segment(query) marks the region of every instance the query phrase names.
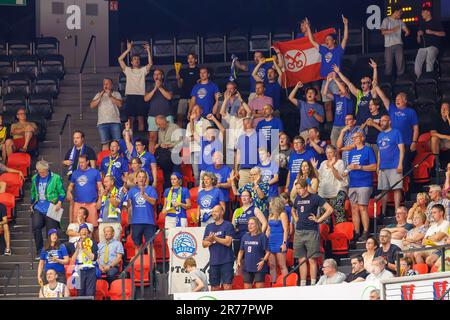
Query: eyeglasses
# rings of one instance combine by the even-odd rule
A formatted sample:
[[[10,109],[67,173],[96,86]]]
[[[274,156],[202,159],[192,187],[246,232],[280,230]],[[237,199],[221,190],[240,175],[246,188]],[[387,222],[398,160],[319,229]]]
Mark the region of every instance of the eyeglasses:
[[[19,112],[19,113],[16,114],[18,115],[25,115],[27,113],[23,112]]]
[[[361,81],[362,86],[363,85],[366,84],[370,84],[370,82],[366,81]]]

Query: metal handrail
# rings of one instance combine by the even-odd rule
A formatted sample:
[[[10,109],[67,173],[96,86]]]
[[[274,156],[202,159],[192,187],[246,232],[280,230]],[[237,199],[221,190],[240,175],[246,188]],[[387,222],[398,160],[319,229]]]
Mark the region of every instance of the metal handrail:
[[[447,289],[445,293],[438,299],[440,300],[444,300],[445,298],[445,296],[450,295],[450,288],[448,289]]]
[[[309,259],[313,256],[319,253],[322,253],[319,251],[317,252],[315,252],[310,255],[302,262],[297,264],[287,275],[283,277],[283,287],[286,287],[286,282],[289,275],[297,271],[304,263],[308,262]],[[297,282],[297,286],[299,280],[300,282],[300,276],[298,281]]]
[[[427,156],[422,159],[419,163],[415,165],[398,181],[387,190],[386,190],[382,192],[374,198],[374,235],[378,234],[377,233],[377,203],[385,196],[390,192],[407,177],[426,160],[431,156],[434,154],[430,153]]]
[[[65,130],[66,124],[69,123],[69,132],[71,132],[71,114],[66,114],[61,128],[59,134],[59,145],[60,171],[61,177],[63,174],[63,167],[62,163],[63,159],[62,142],[62,137]]]
[[[432,250],[437,251],[437,250],[441,251],[441,268],[444,268],[445,264],[445,253],[446,249],[450,248],[450,245],[442,245],[440,246],[436,246],[420,248],[406,250],[398,252],[397,251],[396,261],[397,263],[396,268],[397,276],[401,275],[400,274],[400,255],[403,254],[419,252]]]
[[[8,295],[7,294],[7,288],[8,288],[12,277],[15,271],[17,271],[16,276],[16,296],[20,295],[19,294],[19,282],[20,268],[20,264],[17,263],[13,265],[15,266],[8,269],[10,269],[9,275],[8,273],[6,284],[4,286],[4,296]]]
[[[87,59],[87,58],[89,54],[92,43],[94,43],[94,50],[93,63],[94,73],[96,73],[96,36],[92,34],[87,48],[80,68],[79,77],[79,102],[80,116],[80,120],[84,119],[83,118],[83,108],[82,110],[83,105],[82,98],[83,98],[82,93],[82,76]]]
[[[166,244],[165,237],[165,229],[159,229],[146,243],[142,245],[138,252],[131,260],[128,264],[126,268],[121,272],[120,277],[122,281],[122,300],[125,300],[125,280],[128,272],[131,268],[131,274],[132,292],[131,296],[134,297],[135,291],[135,284],[134,265],[137,259],[140,258],[140,279],[141,295],[141,299],[144,295],[144,276],[143,272],[144,264],[144,255],[145,249],[148,249],[150,262],[149,278],[151,291],[153,291],[153,281],[152,277],[153,271],[153,251],[151,246],[156,238],[160,232],[162,232],[163,256],[163,272],[165,273],[165,249]]]

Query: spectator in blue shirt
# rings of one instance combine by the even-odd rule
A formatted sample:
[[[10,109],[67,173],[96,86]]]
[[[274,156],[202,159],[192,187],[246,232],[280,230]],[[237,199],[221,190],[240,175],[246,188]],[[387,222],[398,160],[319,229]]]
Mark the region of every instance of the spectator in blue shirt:
[[[299,132],[305,141],[308,137],[308,129],[315,127],[319,127],[324,121],[324,111],[323,106],[316,102],[317,96],[317,92],[316,88],[312,87],[308,87],[305,94],[306,96],[306,101],[296,99],[298,89],[303,87],[303,83],[299,81],[290,94],[288,98],[290,102],[300,109],[300,127]]]
[[[284,129],[282,121],[280,119],[273,116],[274,111],[272,105],[265,105],[263,108],[263,120],[259,121],[256,127],[256,130],[259,136],[262,140],[259,141],[259,147],[264,147],[272,153],[279,148],[279,135]]]
[[[351,98],[350,99],[350,94],[346,85],[336,78],[336,73],[333,72],[328,75],[324,88],[322,90],[322,96],[326,96],[335,103],[334,120],[330,138],[332,145],[336,146],[337,141],[341,131],[345,126],[345,117],[349,114],[353,114],[354,108],[353,102]],[[332,80],[335,82],[339,90],[339,94],[328,93],[328,88]]]
[[[278,196],[278,174],[279,170],[278,165],[276,161],[272,160],[271,155],[266,148],[260,147],[258,150],[259,160],[259,164],[258,166],[261,171],[262,181],[269,184],[269,197],[273,197]]]
[[[191,94],[191,99],[189,107],[188,119],[190,119],[191,112],[194,105],[199,105],[202,109],[203,113],[200,115],[205,116],[211,113],[215,115],[218,113],[218,102],[220,95],[219,89],[217,85],[209,79],[210,75],[209,70],[205,67],[201,67],[199,73],[200,77],[200,81],[193,87]]]
[[[408,108],[407,94],[403,92],[398,93],[395,99],[395,102],[391,102],[390,100],[380,88],[376,85],[375,89],[378,95],[383,102],[387,110],[391,120],[392,128],[398,129],[401,134],[405,149],[405,152],[403,160],[403,171],[404,173],[409,171],[415,157],[419,132],[419,128],[417,114],[415,110],[409,107]]]
[[[146,173],[142,170],[137,175],[136,186],[130,189],[127,194],[128,208],[131,208],[131,219],[130,223],[132,232],[132,239],[135,245],[135,249],[136,255],[142,243],[142,238],[144,237],[147,243],[155,233],[156,229],[155,218],[153,206],[155,205],[158,198],[156,190],[151,186],[148,185],[148,178]]]
[[[44,283],[44,276],[48,269],[53,269],[57,273],[59,282],[66,283],[66,275],[64,265],[67,265],[69,262],[69,256],[67,250],[65,246],[59,242],[58,238],[57,229],[50,229],[48,232],[48,238],[40,254],[40,259],[38,267],[38,272],[37,274],[38,282],[42,287]]]
[[[214,174],[217,179],[217,183],[216,187],[220,189],[223,194],[223,196],[225,203],[225,214],[224,219],[230,221],[230,208],[229,204],[230,198],[230,191],[231,185],[229,181],[228,181],[231,174],[231,168],[223,163],[223,155],[221,151],[215,151],[212,156],[213,164],[209,165],[205,170],[205,172],[209,172]]]
[[[165,228],[184,227],[188,226],[187,219],[186,210],[189,210],[191,207],[191,203],[190,194],[188,189],[182,186],[182,175],[178,172],[173,172],[170,177],[172,187],[165,190],[164,195],[164,201],[163,208],[160,214],[165,214]]]
[[[337,46],[336,34],[329,34],[325,39],[325,45],[321,45],[314,40],[308,19],[305,19],[308,37],[312,45],[318,50],[321,55],[321,61],[320,74],[322,78],[326,78],[333,70],[333,65],[340,67],[348,39],[348,19],[342,15],[342,19],[344,26],[344,35],[341,44]],[[326,118],[327,122],[332,122],[333,116],[331,100],[325,96],[321,98],[325,105]],[[333,94],[338,94],[338,88],[334,81],[328,85]],[[326,81],[323,81],[322,88],[326,85]]]
[[[337,147],[342,153],[342,158],[345,168],[349,163],[349,151],[355,148],[355,144],[353,140],[353,137],[356,132],[362,132],[362,129],[358,126],[356,126],[356,122],[355,118],[353,114],[349,114],[345,116],[345,126],[340,133],[337,142]]]
[[[155,188],[157,184],[157,165],[156,160],[154,156],[150,151],[146,150],[147,141],[143,139],[139,138],[134,140],[134,144],[129,134],[125,134],[125,141],[127,146],[126,157],[129,162],[134,158],[139,158],[141,161],[142,167],[149,173],[150,183]]]
[[[239,269],[243,264],[244,274],[244,289],[252,289],[254,282],[256,288],[264,288],[265,282],[265,276],[268,271],[268,263],[269,255],[268,240],[266,236],[262,231],[258,219],[255,217],[250,217],[248,223],[248,233],[244,234],[241,240],[239,254],[237,260],[237,266]]]
[[[276,60],[276,55],[272,68],[267,68],[267,81],[264,81],[259,75],[260,68],[265,64],[265,58],[261,59],[254,69],[252,73],[253,78],[256,82],[265,82],[265,95],[272,98],[273,102],[273,108],[277,115],[278,118],[279,114],[279,110],[281,101],[281,90],[282,92],[281,83],[281,78],[282,72]]]
[[[288,170],[289,170],[286,183],[286,191],[290,193],[293,188],[295,180],[301,169],[302,162],[306,160],[310,160],[315,156],[312,152],[305,149],[305,140],[300,136],[296,136],[293,141],[294,151],[289,155]]]
[[[239,188],[246,184],[250,181],[250,169],[257,165],[258,161],[257,149],[258,147],[258,135],[253,126],[253,119],[249,117],[243,119],[243,123],[244,133],[238,137],[236,152],[236,157],[234,167],[235,172],[239,173]]]
[[[128,161],[119,155],[119,142],[114,140],[115,141],[110,142],[110,155],[102,160],[100,170],[103,178],[107,175],[113,175],[115,179],[115,183],[118,188],[122,187],[126,178],[128,174]]]
[[[360,241],[366,241],[369,235],[369,223],[368,206],[373,187],[373,173],[377,167],[375,155],[372,148],[364,145],[364,134],[361,132],[355,132],[353,135],[353,140],[355,145],[355,149],[352,149],[349,154],[349,164],[346,171],[344,171],[344,176],[349,176],[349,195],[352,211],[352,220],[356,236],[354,238]],[[360,237],[360,225],[361,221],[363,226],[363,233]]]
[[[123,246],[121,242],[114,239],[114,228],[110,226],[106,226],[103,231],[105,239],[104,242],[99,243],[98,248],[98,264],[100,269],[102,273],[106,275],[106,279],[109,283],[113,281],[116,277],[120,270],[122,259],[124,254],[124,250]]]
[[[87,222],[91,223],[94,227],[98,227],[98,214],[96,206],[99,197],[102,193],[103,187],[101,180],[101,176],[98,170],[88,167],[88,159],[86,155],[81,155],[78,161],[79,165],[79,169],[74,171],[71,177],[70,183],[67,190],[67,201],[73,201],[73,205],[71,215],[71,222],[76,222],[78,209],[81,207],[85,207],[89,212]]]
[[[223,290],[231,290],[234,274],[234,260],[235,260],[232,246],[234,230],[232,223],[223,219],[224,211],[223,207],[217,204],[212,211],[212,215],[214,222],[206,226],[202,244],[203,248],[208,248],[210,255],[209,262],[210,266],[209,271],[209,279],[212,291],[220,290],[220,286],[223,285]]]
[[[205,226],[209,224],[214,222],[212,214],[212,210],[216,205],[220,205],[225,212],[225,201],[224,196],[221,190],[217,188],[217,178],[214,173],[208,172],[204,172],[201,177],[202,185],[201,184],[202,189],[198,192],[198,196],[197,221],[200,221],[200,226]]]
[[[396,183],[402,179],[403,168],[404,146],[401,134],[398,130],[391,127],[391,121],[389,115],[384,115],[381,119],[380,126],[382,130],[378,136],[377,143],[379,151],[378,152],[378,163],[377,167],[378,177],[378,190],[383,191],[388,190],[393,187]],[[401,181],[394,189],[394,196],[395,210],[399,209],[402,194],[403,182]],[[386,194],[382,199],[382,215],[386,215],[387,198],[388,198]]]
[[[252,74],[257,65],[263,60],[265,62],[264,54],[260,51],[255,51],[254,55],[254,59],[253,63],[249,63],[248,65],[243,64],[237,59],[235,66],[242,71]],[[258,76],[265,85],[268,79],[267,75],[270,68],[272,68],[273,63],[263,63],[258,70]],[[250,77],[250,94],[249,101],[255,97],[256,87],[257,82],[254,77]]]

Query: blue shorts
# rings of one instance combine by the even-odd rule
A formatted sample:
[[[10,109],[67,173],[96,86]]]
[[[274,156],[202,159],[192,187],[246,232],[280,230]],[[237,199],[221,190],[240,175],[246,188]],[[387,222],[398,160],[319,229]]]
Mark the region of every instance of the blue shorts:
[[[102,144],[106,144],[114,140],[115,140],[119,141],[122,137],[121,136],[121,124],[119,123],[104,123],[106,124],[101,124],[97,126],[99,132],[101,145]]]
[[[142,244],[142,240],[143,236],[145,238],[145,242],[148,242],[155,233],[156,231],[156,227],[155,225],[145,224],[131,224],[132,239],[135,245],[137,246],[141,246]]]
[[[234,276],[234,262],[225,263],[225,264],[210,266],[209,271],[209,277],[210,285],[214,287],[220,286],[222,284],[232,284]]]
[[[150,116],[149,115],[147,121],[148,125],[148,129],[149,133],[151,131],[155,132],[159,130],[159,129],[156,124],[156,120],[155,122],[156,117]],[[166,116],[166,120],[169,122],[173,123],[174,121],[174,119],[172,115],[168,115],[170,116]]]

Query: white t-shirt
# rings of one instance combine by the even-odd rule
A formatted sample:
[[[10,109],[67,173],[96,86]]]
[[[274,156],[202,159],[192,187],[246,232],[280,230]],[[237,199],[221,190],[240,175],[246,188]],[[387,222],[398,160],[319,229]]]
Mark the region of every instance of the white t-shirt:
[[[200,137],[204,136],[206,133],[207,128],[210,126],[210,122],[206,119],[201,117],[198,121],[194,122],[194,132]],[[192,133],[191,130],[191,123],[190,121],[187,125],[186,132],[186,136],[190,142],[190,151],[193,152],[201,152],[201,150],[200,141],[190,140],[191,138],[190,137]]]
[[[396,45],[403,44],[401,35],[402,31],[402,29],[406,27],[405,26],[404,22],[400,19],[393,19],[389,17],[386,17],[383,21],[381,27],[381,29],[387,29],[389,30],[394,28],[398,26],[401,28],[395,32],[390,34],[384,35],[385,43],[385,47],[390,47]]]
[[[145,95],[145,77],[148,73],[145,66],[138,69],[133,69],[129,67],[125,67],[124,73],[126,76],[126,82],[125,95]]]
[[[67,230],[70,230],[78,233],[79,232],[79,228],[80,224],[78,223],[72,223],[68,226]],[[79,239],[80,237],[78,236],[74,236],[76,237],[69,237],[69,242],[72,243],[76,243]],[[92,233],[94,229],[92,224],[90,223],[85,222],[85,223],[88,227],[89,231]]]
[[[425,235],[425,238],[431,236],[435,235],[441,232],[447,234],[448,236],[449,232],[450,222],[445,220],[443,220],[439,226],[437,223],[432,223]],[[436,245],[444,245],[445,243],[445,237],[443,240],[436,242],[435,241]]]
[[[327,199],[336,197],[338,192],[342,190],[348,183],[346,177],[343,177],[343,181],[339,181],[334,175],[332,169],[327,166],[327,159],[320,165],[319,171],[318,169],[319,175],[319,182],[320,180],[318,191],[319,196]],[[334,166],[334,167],[339,173],[342,176],[345,169],[343,161],[339,159]]]
[[[395,277],[394,276],[391,272],[385,269],[377,276],[375,274],[371,273],[367,276],[366,281],[371,281],[382,280],[387,279]]]
[[[104,94],[101,99],[100,103],[98,105],[98,120],[97,125],[109,123],[121,123],[120,118],[120,112],[117,106],[113,102],[111,98],[106,94]],[[122,100],[120,93],[114,90],[111,94],[115,99]],[[98,94],[94,98],[94,100],[98,99],[100,93],[96,93]]]
[[[239,136],[244,135],[243,120],[245,118],[239,118],[236,116],[232,116],[227,113],[223,118],[228,124],[227,137],[227,149],[233,150],[237,147],[236,146]]]

